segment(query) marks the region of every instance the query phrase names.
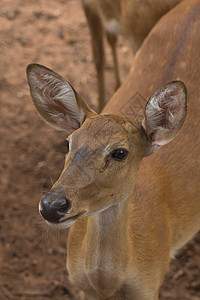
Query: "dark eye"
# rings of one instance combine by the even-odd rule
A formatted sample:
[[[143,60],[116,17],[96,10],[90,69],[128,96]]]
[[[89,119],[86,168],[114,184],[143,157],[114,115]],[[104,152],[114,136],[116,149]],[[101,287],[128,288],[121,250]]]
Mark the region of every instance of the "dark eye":
[[[128,150],[127,150],[123,148],[119,149],[115,149],[112,153],[112,158],[116,160],[123,160],[127,157],[128,153]]]
[[[67,140],[65,140],[64,143],[67,150],[67,154],[69,151],[69,141]]]

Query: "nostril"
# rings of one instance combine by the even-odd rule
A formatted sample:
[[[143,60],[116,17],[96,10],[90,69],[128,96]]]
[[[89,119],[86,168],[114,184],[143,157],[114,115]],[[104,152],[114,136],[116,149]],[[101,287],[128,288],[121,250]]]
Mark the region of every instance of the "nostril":
[[[41,206],[40,204],[41,209],[45,209],[49,207],[50,202],[47,197],[43,197],[40,202]]]
[[[67,199],[64,197],[51,201],[50,200],[48,195],[47,195],[41,199],[40,206],[40,213],[44,218],[45,219],[50,222],[59,222],[59,220],[63,217],[64,217],[67,212],[71,207],[71,202]]]
[[[62,199],[58,199],[51,202],[51,206],[53,209],[57,209],[60,212],[64,212],[66,213],[71,207],[71,202],[69,200],[65,198],[60,198]]]

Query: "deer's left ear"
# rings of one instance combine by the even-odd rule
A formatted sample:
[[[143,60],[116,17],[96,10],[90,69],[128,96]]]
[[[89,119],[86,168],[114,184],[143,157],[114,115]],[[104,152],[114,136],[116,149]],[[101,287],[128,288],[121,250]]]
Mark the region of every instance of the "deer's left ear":
[[[184,122],[186,116],[187,108],[186,103],[187,97],[187,93],[186,88],[183,82],[179,81],[174,81],[169,83],[161,89],[156,92],[149,100],[147,103],[145,113],[145,117],[142,123],[142,125],[146,132],[148,141],[148,145],[146,151],[146,156],[151,154],[158,150],[162,146],[170,142],[177,134],[181,128]]]
[[[32,64],[27,67],[27,76],[30,88],[31,94],[34,104],[40,115],[49,125],[59,130],[66,131],[67,135],[71,134],[75,130],[79,128],[87,117],[92,115],[96,113],[90,109],[86,103],[80,99],[78,95],[71,85],[56,73],[49,69],[41,65],[37,64]]]

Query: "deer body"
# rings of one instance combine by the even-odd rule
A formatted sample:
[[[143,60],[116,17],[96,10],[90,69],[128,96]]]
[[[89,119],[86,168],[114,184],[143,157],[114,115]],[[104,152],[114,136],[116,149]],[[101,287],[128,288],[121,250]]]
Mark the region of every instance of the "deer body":
[[[150,156],[142,162],[135,187],[135,192],[138,197],[143,199],[148,203],[150,197],[160,200],[159,187],[170,205],[170,219],[172,231],[172,244],[171,255],[190,238],[191,234],[199,229],[199,213],[200,203],[198,195],[200,191],[198,186],[200,163],[198,144],[198,131],[200,130],[199,117],[200,102],[199,97],[200,92],[199,87],[199,67],[198,49],[200,44],[200,40],[198,34],[200,23],[198,19],[200,15],[200,1],[193,1],[187,2],[185,1],[177,7],[163,18],[154,28],[138,53],[137,57],[133,60],[132,69],[122,88],[114,95],[107,105],[103,112],[117,114],[122,107],[121,101],[124,97],[125,90],[127,99],[131,99],[132,95],[137,92],[147,99],[154,89],[173,79],[181,79],[187,86],[189,100],[188,103],[188,115],[183,129],[176,139],[176,143],[167,144],[164,152],[162,148],[155,156]],[[130,113],[127,109],[127,118]]]
[[[132,70],[127,79],[105,108],[101,115],[95,114],[80,98],[73,88],[58,75],[45,67],[31,64],[27,72],[33,100],[36,107],[44,119],[52,126],[67,133],[69,141],[69,151],[67,155],[63,172],[51,190],[40,202],[40,212],[51,226],[62,227],[70,227],[67,250],[67,267],[70,279],[82,292],[82,299],[93,300],[114,300],[118,299],[143,300],[157,300],[159,289],[167,271],[170,259],[200,228],[200,187],[199,183],[200,165],[199,137],[200,95],[199,74],[200,66],[199,53],[200,39],[198,34],[200,26],[200,0],[191,0],[180,4],[157,24],[133,60]],[[152,95],[145,108],[143,121],[131,119],[130,110],[138,102],[133,94],[138,94],[147,99]],[[188,115],[184,125],[176,139],[169,143],[176,135],[184,122],[186,111],[185,103],[186,91],[183,83],[176,81],[170,83],[153,94],[154,91],[170,80],[184,80],[188,90]],[[127,111],[123,109],[128,105]]]
[[[127,40],[132,53],[134,55],[151,29],[161,17],[183,0],[161,0],[163,1],[155,0],[109,0],[82,0],[83,6],[91,33],[93,54],[97,73],[99,98],[99,110],[102,110],[105,104],[104,85],[104,77],[103,73],[104,65],[104,56],[103,37],[105,32],[107,39],[112,51],[114,65],[115,81],[116,88],[120,87],[121,81],[116,48],[118,35],[123,34]]]

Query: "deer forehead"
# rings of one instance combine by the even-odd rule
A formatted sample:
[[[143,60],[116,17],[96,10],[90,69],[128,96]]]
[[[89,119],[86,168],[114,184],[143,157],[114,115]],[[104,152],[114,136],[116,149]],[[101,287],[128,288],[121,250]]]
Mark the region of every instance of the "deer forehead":
[[[101,153],[103,155],[107,154],[107,153],[115,148],[124,147],[129,147],[130,140],[133,136],[138,134],[137,126],[130,124],[130,122],[122,118],[110,115],[100,116],[91,117],[85,121],[81,128],[73,133],[70,137],[70,147],[72,151],[79,151],[80,148],[86,147],[91,150],[96,151],[97,154]]]

